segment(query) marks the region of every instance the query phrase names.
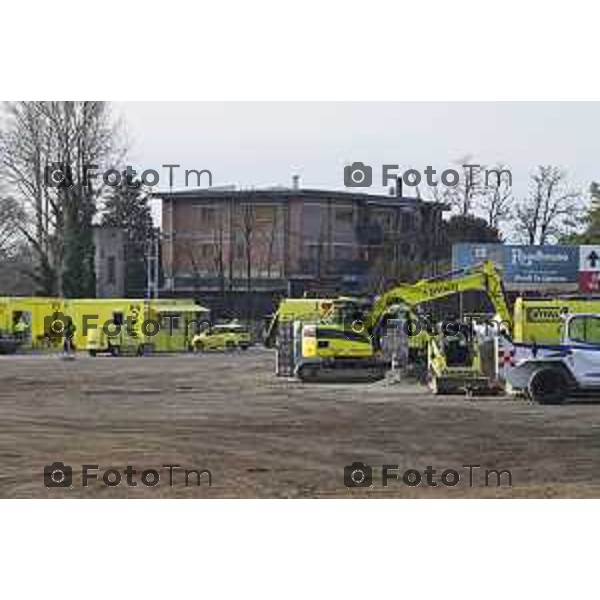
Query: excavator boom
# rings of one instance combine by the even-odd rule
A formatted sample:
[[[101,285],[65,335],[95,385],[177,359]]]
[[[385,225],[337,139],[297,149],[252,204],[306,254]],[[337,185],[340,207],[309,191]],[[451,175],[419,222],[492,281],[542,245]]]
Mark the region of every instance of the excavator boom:
[[[421,280],[413,284],[400,284],[387,291],[377,298],[368,316],[368,326],[370,331],[376,331],[390,306],[403,303],[409,310],[414,309],[417,305],[467,291],[481,291],[486,292],[491,301],[498,316],[510,326],[512,325],[511,315],[506,301],[501,276],[492,261],[485,262],[463,270],[452,272],[438,278]]]

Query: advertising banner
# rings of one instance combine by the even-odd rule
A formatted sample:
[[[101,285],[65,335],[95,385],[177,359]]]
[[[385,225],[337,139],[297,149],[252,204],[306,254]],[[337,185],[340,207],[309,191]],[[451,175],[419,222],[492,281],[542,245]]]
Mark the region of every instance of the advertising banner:
[[[484,260],[492,260],[501,268],[503,280],[508,289],[530,289],[534,291],[540,286],[544,289],[564,287],[566,289],[577,288],[579,280],[580,246],[542,246],[487,244],[455,244],[453,248],[453,269],[460,269],[480,263]]]

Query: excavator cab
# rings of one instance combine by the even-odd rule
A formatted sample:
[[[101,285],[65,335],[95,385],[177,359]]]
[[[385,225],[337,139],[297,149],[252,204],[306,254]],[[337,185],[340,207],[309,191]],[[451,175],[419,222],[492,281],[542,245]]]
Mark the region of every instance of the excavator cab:
[[[472,367],[475,356],[473,339],[474,333],[473,328],[471,324],[460,323],[456,335],[446,336],[442,339],[441,346],[446,359],[446,365],[449,367]]]

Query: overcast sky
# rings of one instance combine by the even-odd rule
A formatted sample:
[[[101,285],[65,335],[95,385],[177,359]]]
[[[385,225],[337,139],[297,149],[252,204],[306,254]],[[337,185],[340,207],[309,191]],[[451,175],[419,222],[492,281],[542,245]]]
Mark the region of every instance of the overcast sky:
[[[160,188],[165,189],[168,173],[159,166],[168,163],[182,164],[181,172],[175,182],[175,189],[184,187],[183,169],[209,169],[213,175],[213,185],[237,184],[246,187],[290,184],[293,173],[301,175],[301,186],[313,188],[343,189],[343,167],[355,160],[374,166],[372,191],[381,192],[380,165],[384,163],[400,164],[401,169],[415,168],[422,171],[430,164],[440,172],[454,166],[457,160],[470,155],[473,162],[483,164],[504,163],[513,170],[513,190],[517,196],[527,193],[528,174],[537,164],[551,164],[564,167],[575,184],[587,189],[590,181],[600,179],[600,103],[463,103],[283,102],[206,102],[132,102],[115,104],[116,112],[125,120],[131,149],[130,159],[139,169],[155,168],[162,176]],[[422,196],[428,197],[428,190],[421,186]]]

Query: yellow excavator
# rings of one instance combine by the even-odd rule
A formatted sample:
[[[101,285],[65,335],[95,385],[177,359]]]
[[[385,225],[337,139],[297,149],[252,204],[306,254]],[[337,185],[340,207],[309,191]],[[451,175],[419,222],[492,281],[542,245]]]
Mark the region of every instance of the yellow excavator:
[[[267,339],[271,344],[275,339],[278,351],[277,372],[282,375],[294,375],[305,381],[339,380],[348,381],[365,381],[381,379],[390,365],[381,351],[381,342],[386,320],[392,317],[402,322],[420,323],[415,311],[418,305],[470,290],[479,290],[487,293],[501,320],[510,323],[510,313],[505,299],[500,275],[492,262],[487,262],[433,279],[425,279],[413,284],[400,284],[383,293],[372,302],[366,299],[342,297],[328,300],[284,299],[271,322]],[[444,344],[437,344],[428,361],[430,374],[436,379],[452,375],[451,369],[457,368],[451,361],[445,361]],[[429,356],[431,342],[439,336],[434,330],[417,332],[413,329],[408,343],[413,359],[421,355]],[[309,302],[314,308],[303,315],[294,313],[294,302],[305,308]]]

